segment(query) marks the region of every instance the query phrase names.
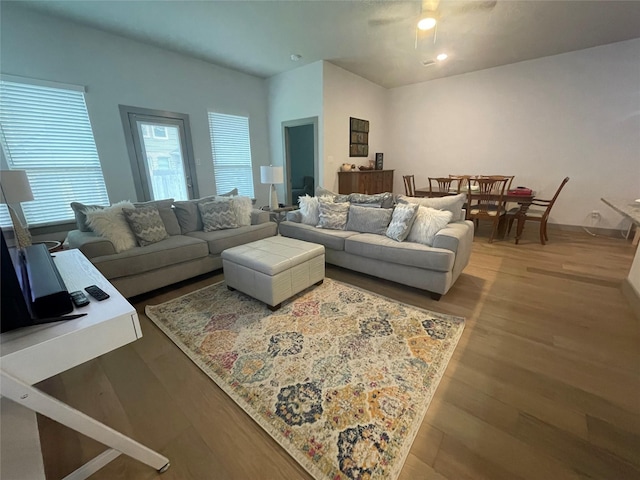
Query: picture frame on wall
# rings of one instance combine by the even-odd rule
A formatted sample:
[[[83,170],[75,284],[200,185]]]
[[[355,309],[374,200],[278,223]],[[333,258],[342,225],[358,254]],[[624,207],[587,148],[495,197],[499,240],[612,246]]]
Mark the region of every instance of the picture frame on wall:
[[[367,157],[369,152],[368,141],[369,125],[369,121],[352,117],[350,117],[349,148],[349,157]]]
[[[383,153],[376,153],[375,156],[375,169],[378,170],[383,170]]]

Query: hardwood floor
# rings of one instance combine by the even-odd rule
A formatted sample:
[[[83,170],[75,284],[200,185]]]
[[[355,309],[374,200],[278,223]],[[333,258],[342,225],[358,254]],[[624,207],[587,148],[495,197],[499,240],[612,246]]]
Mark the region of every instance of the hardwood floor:
[[[466,317],[466,329],[435,395],[403,469],[400,479],[492,479],[640,479],[640,325],[620,290],[621,281],[627,277],[635,249],[626,240],[550,230],[550,243],[540,246],[535,229],[530,229],[517,247],[512,240],[489,244],[482,231],[475,238],[471,262],[452,289],[437,303],[418,290],[329,266],[326,275],[423,308]],[[123,455],[94,475],[94,479],[302,479],[311,477],[144,316],[144,305],[159,303],[224,279],[219,273],[133,299],[140,316],[143,339],[39,384],[41,389],[169,457],[172,467],[163,475]],[[105,448],[39,416],[47,479],[59,479]]]

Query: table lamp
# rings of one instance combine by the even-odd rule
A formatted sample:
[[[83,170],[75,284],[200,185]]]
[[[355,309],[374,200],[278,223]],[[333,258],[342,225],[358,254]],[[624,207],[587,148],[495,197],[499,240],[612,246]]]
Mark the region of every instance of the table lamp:
[[[32,245],[31,236],[27,228],[25,228],[11,204],[17,204],[28,201],[33,201],[34,199],[27,176],[26,171],[22,170],[2,170],[0,173],[0,203],[7,204],[13,225],[16,240],[19,247],[22,248]]]
[[[274,184],[283,184],[283,167],[279,166],[274,166],[260,166],[261,176],[261,184],[271,184],[269,207],[271,211],[278,208],[278,202],[276,189]]]

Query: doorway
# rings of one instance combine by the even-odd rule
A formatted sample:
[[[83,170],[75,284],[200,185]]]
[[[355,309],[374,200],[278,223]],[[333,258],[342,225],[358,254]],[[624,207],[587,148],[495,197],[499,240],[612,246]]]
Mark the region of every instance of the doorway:
[[[285,196],[288,205],[298,205],[298,197],[306,195],[314,196],[315,188],[318,182],[318,117],[307,118],[283,122],[284,155],[285,153],[284,169],[286,173],[285,188]]]
[[[145,109],[120,105],[120,109],[138,201],[146,201],[170,198],[177,200],[186,200],[198,197],[197,179],[190,132],[188,115],[176,113]]]

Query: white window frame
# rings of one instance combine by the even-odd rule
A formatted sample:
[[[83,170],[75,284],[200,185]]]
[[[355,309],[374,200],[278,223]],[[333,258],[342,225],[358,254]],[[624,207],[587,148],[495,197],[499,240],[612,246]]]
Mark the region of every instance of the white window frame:
[[[224,193],[238,187],[239,195],[255,198],[250,136],[250,120],[249,116],[230,114],[208,110],[209,127],[212,150],[216,189],[217,193]]]
[[[26,170],[34,200],[20,205],[25,221],[31,226],[67,223],[75,218],[70,203],[75,201],[79,203],[109,205],[109,200],[85,100],[85,87],[6,75],[0,75],[2,101],[0,105],[0,139],[6,163],[3,168]]]

